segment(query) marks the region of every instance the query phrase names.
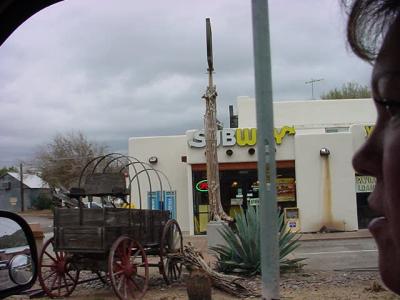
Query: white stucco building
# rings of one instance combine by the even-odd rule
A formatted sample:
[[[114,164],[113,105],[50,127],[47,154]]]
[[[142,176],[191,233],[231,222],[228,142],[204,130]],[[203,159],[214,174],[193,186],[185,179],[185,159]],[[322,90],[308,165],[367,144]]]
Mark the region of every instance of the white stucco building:
[[[370,178],[356,175],[351,164],[352,156],[369,135],[375,122],[376,114],[372,101],[368,99],[325,100],[274,102],[274,115],[276,150],[278,203],[280,208],[298,208],[287,210],[288,215],[295,213],[298,218],[296,225],[302,232],[319,231],[323,225],[331,229],[350,231],[365,227],[371,216],[366,199],[375,182]],[[205,142],[202,130],[188,130],[185,134],[177,136],[145,137],[133,137],[129,139],[129,155],[148,162],[150,157],[157,158],[153,166],[167,175],[173,188],[176,192],[176,216],[183,231],[193,234],[205,233],[207,218],[208,202],[206,188]],[[220,169],[221,200],[226,212],[233,215],[239,206],[257,205],[258,201],[255,100],[248,97],[238,97],[237,102],[238,128],[225,128],[219,132],[218,156]],[[143,207],[150,205],[148,200]]]

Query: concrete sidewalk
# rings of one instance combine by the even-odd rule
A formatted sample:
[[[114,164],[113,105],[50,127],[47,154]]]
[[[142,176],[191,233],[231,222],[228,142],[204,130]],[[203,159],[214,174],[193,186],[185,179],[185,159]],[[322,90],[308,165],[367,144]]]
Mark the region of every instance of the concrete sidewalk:
[[[301,234],[300,240],[302,241],[321,240],[334,240],[347,239],[368,238],[372,238],[372,236],[368,229],[361,229],[357,231],[342,232],[322,233],[305,233]]]
[[[362,230],[347,232],[321,233],[302,233],[299,241],[304,241],[331,240],[352,239],[369,238],[373,237],[367,229],[360,229]],[[189,242],[199,250],[203,253],[208,253],[207,240],[207,235],[197,235],[193,236],[185,235],[184,238],[184,245]]]

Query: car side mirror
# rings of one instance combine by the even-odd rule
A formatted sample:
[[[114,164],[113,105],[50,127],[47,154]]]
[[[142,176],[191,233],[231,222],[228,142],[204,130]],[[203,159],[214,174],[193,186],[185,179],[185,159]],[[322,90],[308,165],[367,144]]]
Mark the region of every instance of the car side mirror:
[[[33,276],[33,271],[34,267],[32,264],[32,259],[30,255],[24,254],[19,254],[15,256],[14,256],[9,263],[9,276],[12,281],[13,282],[18,285],[22,285],[26,284],[30,282]]]
[[[0,211],[0,298],[16,294],[28,289],[33,285],[37,277],[37,251],[33,234],[29,226],[24,219],[12,212]]]

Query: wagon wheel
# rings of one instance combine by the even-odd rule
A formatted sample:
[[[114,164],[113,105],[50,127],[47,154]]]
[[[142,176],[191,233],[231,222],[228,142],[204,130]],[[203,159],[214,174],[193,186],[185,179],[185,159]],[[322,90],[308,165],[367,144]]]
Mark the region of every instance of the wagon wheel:
[[[163,231],[160,244],[160,271],[164,278],[167,284],[169,284],[179,279],[181,275],[182,271],[182,263],[173,258],[169,257],[168,254],[183,254],[183,242],[182,233],[180,228],[176,220],[171,219],[165,224]]]
[[[108,274],[106,272],[98,271],[93,272],[96,274],[98,279],[105,285],[109,282],[107,280],[108,278]]]
[[[44,244],[39,260],[38,276],[41,287],[49,297],[67,297],[72,293],[78,283],[79,271],[70,261],[71,256],[62,251],[54,251],[54,240],[52,237]]]
[[[137,241],[125,236],[120,236],[113,244],[110,251],[108,264],[110,281],[114,291],[118,298],[123,300],[130,299],[141,299],[144,295],[148,287],[149,276],[148,263],[145,251],[141,245]]]

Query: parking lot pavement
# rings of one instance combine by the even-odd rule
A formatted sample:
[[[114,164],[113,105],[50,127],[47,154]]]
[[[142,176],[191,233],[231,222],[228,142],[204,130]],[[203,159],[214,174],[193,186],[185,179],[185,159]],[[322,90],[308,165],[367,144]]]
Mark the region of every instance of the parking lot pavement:
[[[22,217],[29,223],[35,223],[40,224],[40,226],[44,233],[52,232],[53,230],[53,215],[51,211],[27,211],[29,212],[20,213],[18,214]]]

